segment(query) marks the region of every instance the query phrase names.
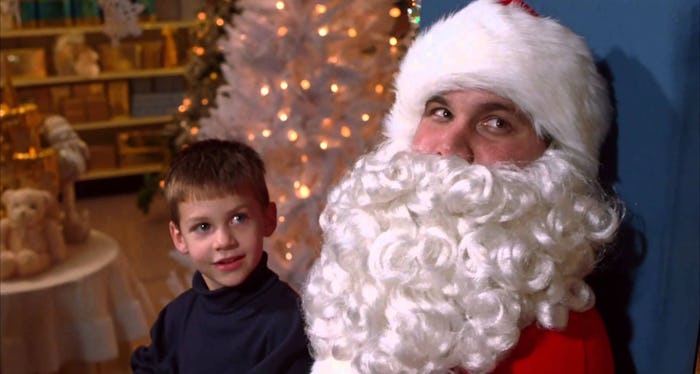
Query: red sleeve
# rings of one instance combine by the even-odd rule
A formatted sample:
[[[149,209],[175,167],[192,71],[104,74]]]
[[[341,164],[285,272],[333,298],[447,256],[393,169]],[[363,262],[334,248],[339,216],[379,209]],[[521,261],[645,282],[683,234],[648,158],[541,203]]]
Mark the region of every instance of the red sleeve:
[[[531,373],[546,374],[610,374],[614,373],[614,363],[606,331],[601,318],[596,309],[594,308],[583,313],[570,313],[567,328],[563,331],[554,331],[545,329],[533,324],[523,330],[519,341],[515,348],[505,360],[495,369],[494,374],[527,374]]]

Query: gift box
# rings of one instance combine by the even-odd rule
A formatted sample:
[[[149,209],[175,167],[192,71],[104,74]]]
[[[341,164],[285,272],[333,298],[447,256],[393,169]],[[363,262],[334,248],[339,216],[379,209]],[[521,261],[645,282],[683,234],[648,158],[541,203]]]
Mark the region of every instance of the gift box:
[[[87,121],[87,114],[85,108],[85,100],[81,97],[65,97],[62,101],[60,113],[67,119],[69,123],[81,123]]]
[[[112,81],[107,83],[107,93],[109,104],[109,108],[112,116],[129,116],[130,112],[129,93],[129,85],[127,81]]]
[[[143,165],[157,163],[163,163],[166,158],[167,143],[162,131],[155,130],[132,130],[134,131],[120,132],[117,137],[117,150],[119,166],[124,167]]]
[[[132,113],[132,117],[162,116],[172,114],[176,112],[178,106],[181,104],[184,97],[184,92],[175,92],[171,93],[163,92],[159,92],[155,93],[149,93],[133,94],[131,102]]]
[[[88,170],[113,169],[117,167],[116,146],[107,144],[90,144],[88,146],[90,157],[88,161]]]
[[[142,68],[147,69],[154,69],[163,67],[163,41],[141,41],[142,51]]]
[[[47,76],[46,65],[45,52],[43,48],[20,48],[16,49],[8,49],[0,52],[0,57],[6,64],[5,66],[13,78],[42,78]],[[0,72],[3,80],[5,72],[3,68]]]
[[[115,46],[110,43],[99,45],[100,60],[104,71],[125,71],[137,69],[142,69],[142,64],[143,48],[141,43],[131,42],[121,42],[120,44]]]
[[[109,108],[109,104],[106,96],[101,94],[99,95],[90,95],[85,98],[86,116],[88,121],[103,121],[107,120],[111,117]]]

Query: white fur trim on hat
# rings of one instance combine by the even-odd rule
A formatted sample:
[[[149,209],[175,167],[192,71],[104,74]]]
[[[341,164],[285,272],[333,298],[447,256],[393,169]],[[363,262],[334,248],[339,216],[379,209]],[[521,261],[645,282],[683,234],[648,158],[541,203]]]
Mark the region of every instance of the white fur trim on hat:
[[[434,95],[457,89],[470,88],[484,89],[511,100],[529,115],[539,136],[552,138],[553,146],[567,150],[581,170],[593,178],[597,175],[599,149],[608,130],[611,117],[611,107],[606,81],[597,71],[591,52],[582,38],[554,20],[533,15],[519,4],[502,5],[498,0],[475,0],[459,11],[440,20],[416,38],[403,60],[395,83],[396,100],[385,122],[385,135],[407,147],[411,144],[427,100]]]

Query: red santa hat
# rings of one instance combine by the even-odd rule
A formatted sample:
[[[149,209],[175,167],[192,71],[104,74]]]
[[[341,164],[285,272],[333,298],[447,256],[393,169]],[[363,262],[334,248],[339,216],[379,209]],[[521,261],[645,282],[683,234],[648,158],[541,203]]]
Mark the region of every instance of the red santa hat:
[[[385,136],[407,147],[411,144],[427,100],[434,95],[452,90],[467,88],[485,89],[513,101],[529,116],[538,135],[552,140],[552,146],[566,150],[589,177],[597,177],[599,149],[609,128],[612,113],[606,81],[598,72],[589,48],[581,37],[555,20],[539,16],[521,0],[475,0],[459,11],[440,20],[416,38],[403,60],[395,82],[396,100],[385,122]]]

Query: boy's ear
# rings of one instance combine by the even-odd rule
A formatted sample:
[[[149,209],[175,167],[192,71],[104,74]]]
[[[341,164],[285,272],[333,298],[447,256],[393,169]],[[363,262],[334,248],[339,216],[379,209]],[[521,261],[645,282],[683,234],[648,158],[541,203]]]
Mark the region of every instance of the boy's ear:
[[[169,229],[170,235],[174,245],[178,251],[184,254],[188,254],[188,249],[180,229],[174,222],[170,221],[169,224]]]
[[[264,214],[264,222],[263,233],[265,237],[272,235],[276,228],[277,224],[277,210],[275,202],[270,202],[265,209]]]

